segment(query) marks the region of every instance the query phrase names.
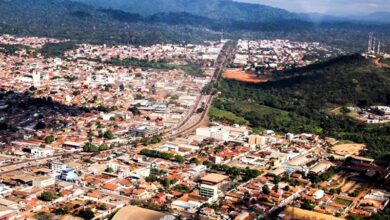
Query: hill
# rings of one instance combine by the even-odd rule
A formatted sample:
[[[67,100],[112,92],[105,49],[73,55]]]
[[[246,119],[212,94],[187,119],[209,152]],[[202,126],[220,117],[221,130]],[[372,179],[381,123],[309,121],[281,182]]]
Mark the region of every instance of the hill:
[[[329,113],[329,109],[336,106],[355,105],[367,106],[373,104],[379,104],[390,105],[390,69],[378,67],[372,62],[358,55],[343,57],[324,63],[286,72],[278,79],[264,84],[252,84],[229,80],[222,80],[219,84],[219,89],[222,93],[213,104],[214,108],[233,113],[237,117],[241,117],[258,129],[272,129],[283,132],[308,132],[368,144],[369,148],[368,155],[378,158],[390,157],[390,135],[390,125],[377,126],[364,124],[354,120],[346,115],[336,115]]]
[[[288,12],[288,11],[263,5],[238,2],[227,0],[112,0],[108,1],[104,0],[76,0],[84,3],[104,8],[123,10],[127,12],[136,13],[147,16],[159,13],[182,12],[190,13],[194,15],[220,20],[234,20],[252,22],[260,22],[280,20],[289,20],[299,18],[296,14]]]
[[[360,17],[354,18],[361,21],[371,22],[375,22],[390,23],[390,12],[375,12],[368,15]]]
[[[81,3],[64,0],[0,0],[0,33],[7,33],[21,35],[43,36],[61,38],[69,38],[74,40],[87,41],[95,43],[102,43],[119,42],[123,43],[144,44],[167,42],[180,42],[188,40],[199,41],[206,39],[219,39],[219,34],[200,26],[173,25],[162,23],[158,23],[148,22],[144,17],[137,14],[133,14],[120,11],[100,10],[92,6]]]
[[[121,11],[103,4],[112,4],[116,2],[126,3],[120,0],[106,1],[98,1],[92,6],[93,0],[81,0],[90,4],[65,0],[0,0],[0,33],[64,38],[95,43],[124,43],[141,44],[168,43],[172,42],[179,43],[187,42],[196,43],[206,40],[219,40],[223,36],[230,39],[247,38],[257,39],[262,38],[271,39],[280,38],[303,41],[316,41],[351,51],[360,51],[366,48],[368,32],[375,32],[384,37],[382,41],[385,48],[390,40],[390,25],[368,25],[337,21],[320,23],[309,21],[284,10],[258,5],[241,3],[225,0],[134,0],[126,1],[127,6],[120,7]],[[107,8],[97,6],[99,2]]]

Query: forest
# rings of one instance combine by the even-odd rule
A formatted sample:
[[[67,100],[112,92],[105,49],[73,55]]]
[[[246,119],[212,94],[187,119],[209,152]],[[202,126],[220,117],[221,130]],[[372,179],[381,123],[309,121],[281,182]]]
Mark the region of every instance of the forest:
[[[10,1],[0,0],[0,34],[5,33],[26,36],[39,36],[69,39],[73,41],[94,43],[99,44],[104,43],[108,44],[129,43],[136,45],[143,45],[161,43],[181,43],[185,42],[198,43],[207,40],[219,40],[223,34],[224,38],[235,39],[243,38],[256,39],[272,39],[279,38],[303,41],[317,41],[351,51],[362,51],[366,48],[368,33],[375,32],[381,36],[384,46],[389,45],[390,24],[367,24],[363,23],[340,21],[317,23],[275,8],[261,7],[257,13],[251,5],[234,4],[230,7],[221,8],[218,14],[210,13],[205,12],[215,9],[203,9],[202,2],[188,1],[192,4],[197,4],[196,8],[199,13],[193,13],[179,8],[174,11],[157,11],[151,14],[139,12],[116,10],[109,8],[101,8],[79,2],[55,0],[16,0]],[[234,18],[225,18],[233,14],[240,17]],[[195,7],[187,6],[191,9]]]
[[[355,142],[367,144],[368,148],[367,155],[378,159],[390,160],[390,124],[376,125],[370,125],[359,122],[344,114],[337,115],[330,112],[333,108],[343,106],[367,106],[379,104],[390,105],[390,69],[376,66],[372,61],[358,55],[350,55],[319,64],[280,73],[276,79],[270,82],[262,84],[252,84],[223,79],[219,83],[218,88],[221,93],[213,103],[213,108],[233,114],[223,120],[242,118],[258,131],[265,129],[272,129],[279,132],[308,132],[326,136],[334,137],[341,140],[350,140]],[[211,118],[215,117],[211,110]]]

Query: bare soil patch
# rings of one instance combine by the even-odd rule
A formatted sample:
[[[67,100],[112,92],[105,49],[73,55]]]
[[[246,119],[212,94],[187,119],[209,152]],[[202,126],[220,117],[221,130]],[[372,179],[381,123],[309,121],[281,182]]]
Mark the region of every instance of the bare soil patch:
[[[226,69],[223,75],[224,78],[237,80],[239,81],[253,83],[262,83],[267,82],[272,78],[269,76],[257,76],[257,75],[253,73],[249,73],[241,70],[242,69]]]

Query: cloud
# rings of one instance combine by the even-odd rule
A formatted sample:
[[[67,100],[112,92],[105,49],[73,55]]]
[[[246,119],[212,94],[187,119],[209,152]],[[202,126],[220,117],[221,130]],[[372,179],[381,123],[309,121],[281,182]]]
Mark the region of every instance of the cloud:
[[[338,15],[364,15],[369,14],[373,12],[380,11],[390,11],[390,0],[237,0],[235,1],[263,4],[285,9],[296,12],[304,12],[306,13],[311,12],[327,14]]]

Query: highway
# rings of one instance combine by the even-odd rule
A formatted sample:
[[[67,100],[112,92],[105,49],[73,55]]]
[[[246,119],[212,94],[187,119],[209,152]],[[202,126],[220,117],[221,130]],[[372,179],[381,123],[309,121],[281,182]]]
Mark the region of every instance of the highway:
[[[210,82],[211,87],[209,91],[212,94],[203,94],[199,97],[190,114],[177,126],[173,129],[169,131],[163,136],[163,140],[168,140],[183,135],[192,131],[202,124],[207,115],[212,103],[213,99],[215,95],[216,87],[218,81],[221,77],[226,67],[231,63],[234,58],[236,47],[236,41],[228,41],[224,46],[217,60],[215,65],[216,69],[212,78]],[[197,109],[201,108],[202,106],[205,110],[201,113],[196,113]]]

